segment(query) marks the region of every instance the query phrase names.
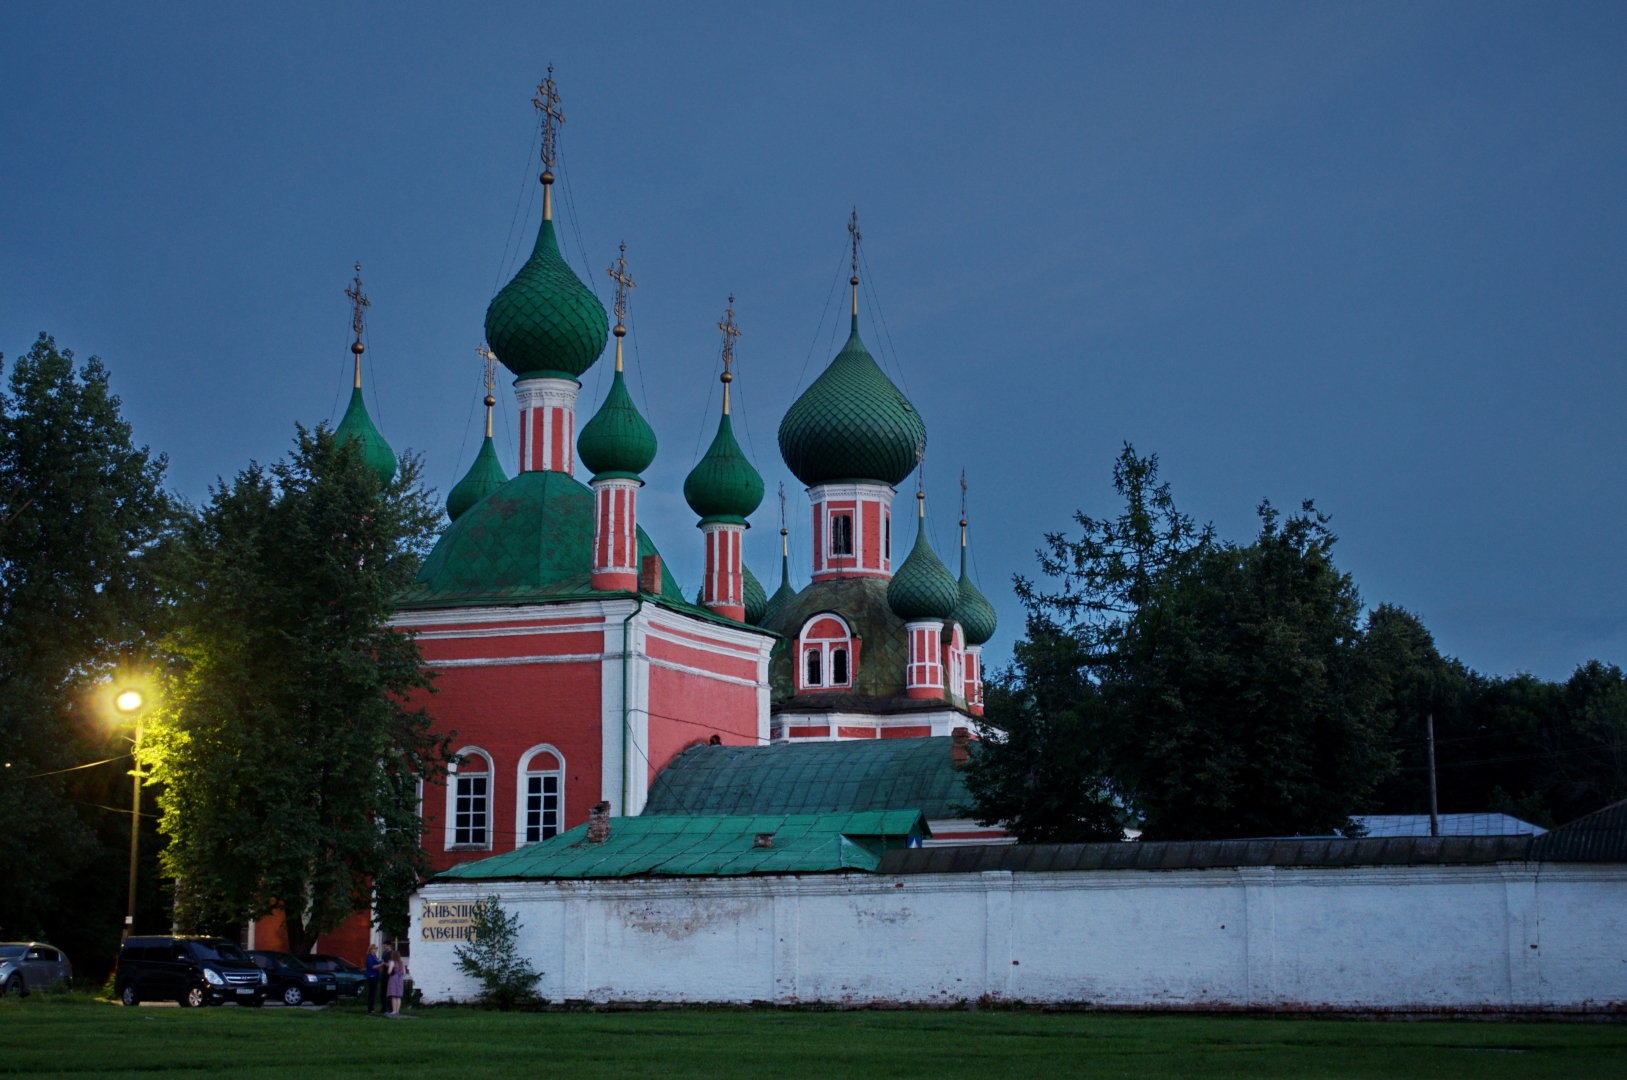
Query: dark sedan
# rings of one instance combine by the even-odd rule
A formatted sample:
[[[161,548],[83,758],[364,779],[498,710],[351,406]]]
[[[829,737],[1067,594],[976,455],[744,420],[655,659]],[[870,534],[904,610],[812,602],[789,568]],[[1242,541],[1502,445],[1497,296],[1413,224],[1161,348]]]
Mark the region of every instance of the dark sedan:
[[[326,1004],[333,1002],[338,996],[337,978],[330,972],[312,970],[299,958],[288,953],[265,950],[250,950],[248,955],[265,974],[268,981],[266,1001],[280,1001],[289,1007],[307,1003]]]
[[[315,971],[332,973],[336,979],[339,997],[365,998],[366,988],[366,976],[363,970],[344,958],[330,954],[312,954],[302,959],[306,966]]]

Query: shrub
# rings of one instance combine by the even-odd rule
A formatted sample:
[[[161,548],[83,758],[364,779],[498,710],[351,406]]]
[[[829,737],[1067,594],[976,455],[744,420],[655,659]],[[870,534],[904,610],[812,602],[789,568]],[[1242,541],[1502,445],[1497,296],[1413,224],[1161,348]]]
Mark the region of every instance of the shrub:
[[[507,913],[495,895],[478,905],[471,923],[469,944],[455,949],[458,967],[481,983],[482,989],[477,1000],[480,1007],[507,1011],[535,1003],[539,999],[535,988],[543,973],[532,970],[529,959],[518,954],[517,939],[521,924],[517,916]]]

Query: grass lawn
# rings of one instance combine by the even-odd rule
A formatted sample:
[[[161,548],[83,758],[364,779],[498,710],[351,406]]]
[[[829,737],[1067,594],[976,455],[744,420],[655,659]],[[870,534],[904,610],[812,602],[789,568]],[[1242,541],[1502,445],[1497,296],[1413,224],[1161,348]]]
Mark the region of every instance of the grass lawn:
[[[1553,1023],[1312,1021],[1170,1015],[899,1011],[812,1012],[671,1010],[662,1012],[499,1014],[459,1008],[420,1009],[409,1019],[384,1021],[349,1005],[320,1010],[215,1008],[192,1011],[160,1006],[125,1008],[83,996],[0,1002],[0,1076],[311,1078],[456,1078],[564,1076],[574,1080],[649,1077],[909,1077],[1043,1080],[1055,1076],[1146,1077],[1549,1077],[1571,1079],[1627,1076],[1627,1026]]]

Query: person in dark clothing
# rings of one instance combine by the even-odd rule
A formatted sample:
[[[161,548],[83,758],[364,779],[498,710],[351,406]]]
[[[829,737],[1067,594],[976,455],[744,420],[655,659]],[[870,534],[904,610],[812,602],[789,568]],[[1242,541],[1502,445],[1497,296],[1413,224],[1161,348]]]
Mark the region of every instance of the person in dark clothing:
[[[368,949],[364,964],[367,987],[367,1011],[370,1015],[374,1012],[376,997],[379,987],[381,965],[376,944],[370,944]]]

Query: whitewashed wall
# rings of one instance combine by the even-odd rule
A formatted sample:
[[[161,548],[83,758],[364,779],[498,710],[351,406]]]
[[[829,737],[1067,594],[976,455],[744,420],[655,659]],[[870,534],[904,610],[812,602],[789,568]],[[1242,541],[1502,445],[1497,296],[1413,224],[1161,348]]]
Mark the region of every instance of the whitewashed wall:
[[[981,998],[1149,1007],[1318,1007],[1401,1010],[1595,1008],[1627,1003],[1627,866],[1513,863],[1493,866],[954,874],[887,877],[875,875],[432,884],[420,900],[477,900],[495,892],[523,920],[522,949],[545,974],[539,990],[554,1001],[942,1003]],[[454,967],[454,943],[422,941],[415,903],[411,968],[428,1001],[466,999],[475,986]]]

